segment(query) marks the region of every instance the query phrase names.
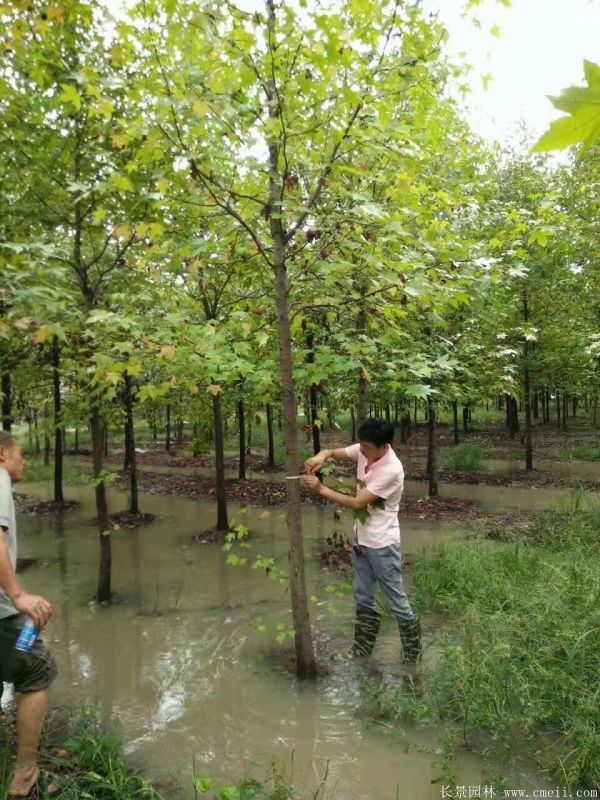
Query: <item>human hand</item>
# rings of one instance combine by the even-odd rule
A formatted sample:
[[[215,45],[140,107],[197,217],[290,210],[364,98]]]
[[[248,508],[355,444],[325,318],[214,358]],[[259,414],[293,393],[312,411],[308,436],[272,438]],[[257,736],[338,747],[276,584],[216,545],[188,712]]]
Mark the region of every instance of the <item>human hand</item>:
[[[45,627],[52,614],[52,605],[42,597],[24,592],[11,601],[19,613],[23,614],[31,618],[37,628],[41,629]]]
[[[307,473],[312,474],[320,471],[325,464],[327,460],[327,453],[320,453],[306,460],[304,465]]]
[[[320,495],[323,485],[317,477],[313,475],[307,475],[304,479],[305,486],[306,486],[312,491]]]

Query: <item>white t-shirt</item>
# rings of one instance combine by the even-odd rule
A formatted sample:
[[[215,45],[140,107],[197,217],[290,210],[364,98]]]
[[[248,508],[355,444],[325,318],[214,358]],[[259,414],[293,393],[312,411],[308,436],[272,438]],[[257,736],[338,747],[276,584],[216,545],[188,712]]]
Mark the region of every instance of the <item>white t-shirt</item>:
[[[403,491],[404,475],[403,466],[390,445],[383,457],[367,467],[367,458],[360,453],[360,444],[355,444],[345,449],[347,457],[357,462],[357,478],[370,492],[383,500],[383,509],[371,504],[367,507],[368,515],[364,523],[357,519],[354,523],[359,545],[375,548],[380,548],[400,542],[399,506]]]
[[[7,541],[10,558],[13,568],[16,568],[17,554],[16,521],[14,501],[12,491],[12,484],[11,479],[8,473],[4,468],[0,467],[0,526],[5,529],[4,534]],[[0,586],[0,619],[13,615],[18,613],[14,606]]]

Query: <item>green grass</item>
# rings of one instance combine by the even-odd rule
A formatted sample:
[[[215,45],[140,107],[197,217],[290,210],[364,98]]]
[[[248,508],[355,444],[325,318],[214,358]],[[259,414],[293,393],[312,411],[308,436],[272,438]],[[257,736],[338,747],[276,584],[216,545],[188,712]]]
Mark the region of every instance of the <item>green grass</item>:
[[[473,541],[444,546],[420,558],[413,567],[414,595],[417,606],[452,622],[453,633],[438,631],[435,647],[438,652],[427,681],[427,693],[422,700],[373,687],[370,694],[371,713],[394,720],[411,719],[430,724],[442,720],[457,731],[466,747],[486,736],[497,752],[518,742],[521,748],[563,785],[571,787],[600,785],[600,684],[600,508],[587,503],[583,493],[576,493],[568,507],[540,516],[533,538],[537,544],[521,540],[516,544]]]
[[[35,458],[27,458],[27,465],[22,482],[36,482],[53,481],[54,469],[52,459],[49,465],[45,465],[42,460]],[[63,480],[66,485],[89,485],[91,472],[79,469],[65,459],[63,463]]]
[[[162,800],[162,796],[147,779],[128,770],[122,757],[120,742],[112,733],[100,731],[94,711],[80,709],[69,722],[70,734],[68,739],[58,747],[51,747],[47,744],[40,762],[42,769],[48,771],[60,788],[59,794],[51,796],[65,800],[140,800]],[[4,754],[0,761],[0,800],[5,800],[13,766],[13,742],[7,739],[5,731],[0,733],[0,743]],[[46,800],[50,797],[44,785],[41,781],[36,797]]]
[[[484,470],[483,460],[486,456],[486,449],[481,445],[473,443],[463,443],[456,446],[444,454],[443,461],[444,465],[448,468],[460,471],[469,472],[480,472]]]
[[[571,460],[594,461],[600,461],[600,446],[583,442],[572,448],[553,451],[552,458],[561,461]]]

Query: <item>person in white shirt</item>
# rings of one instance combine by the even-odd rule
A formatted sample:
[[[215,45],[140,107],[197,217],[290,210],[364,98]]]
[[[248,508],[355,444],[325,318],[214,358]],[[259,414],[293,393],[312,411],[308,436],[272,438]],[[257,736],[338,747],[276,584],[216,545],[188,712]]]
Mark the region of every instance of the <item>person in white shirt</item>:
[[[397,618],[405,663],[416,664],[421,654],[421,632],[419,619],[412,609],[403,586],[399,517],[399,506],[403,490],[404,474],[402,465],[391,446],[395,429],[390,422],[378,419],[369,419],[358,430],[359,443],[346,448],[323,450],[304,463],[308,474],[304,484],[323,497],[355,512],[354,540],[352,558],[354,569],[354,591],[356,603],[356,619],[353,652],[356,656],[371,655],[379,631],[380,617],[375,598],[375,589],[378,582],[391,612]],[[329,458],[354,460],[357,464],[358,489],[355,496],[346,495],[324,486],[314,473],[319,472]]]

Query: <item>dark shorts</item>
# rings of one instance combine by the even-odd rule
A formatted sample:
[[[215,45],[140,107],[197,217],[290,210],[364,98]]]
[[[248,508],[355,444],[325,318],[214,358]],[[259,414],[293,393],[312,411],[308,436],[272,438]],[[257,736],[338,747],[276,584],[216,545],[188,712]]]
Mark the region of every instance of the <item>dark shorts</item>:
[[[0,620],[0,699],[2,694],[2,682],[13,684],[16,692],[35,692],[48,688],[56,676],[57,671],[56,664],[49,650],[39,636],[30,652],[24,652],[15,649],[15,643],[21,629],[27,621],[26,617],[17,614]]]

